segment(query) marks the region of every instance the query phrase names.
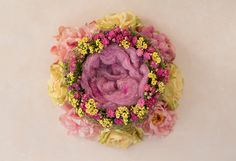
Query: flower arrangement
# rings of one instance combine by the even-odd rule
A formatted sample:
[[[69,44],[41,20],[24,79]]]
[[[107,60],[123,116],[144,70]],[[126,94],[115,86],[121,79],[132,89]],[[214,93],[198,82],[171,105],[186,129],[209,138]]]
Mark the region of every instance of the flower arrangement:
[[[175,111],[182,93],[183,87],[183,79],[180,70],[173,62],[175,55],[173,47],[166,35],[155,30],[153,26],[147,26],[143,25],[137,16],[129,12],[120,13],[109,15],[80,27],[59,27],[59,34],[55,37],[57,41],[56,45],[52,46],[51,53],[57,56],[56,62],[51,65],[50,70],[51,76],[48,87],[49,94],[53,102],[61,106],[66,112],[59,118],[70,134],[78,135],[86,138],[97,139],[100,143],[112,146],[126,148],[133,144],[140,142],[146,135],[166,136],[171,132],[176,120],[176,116]]]

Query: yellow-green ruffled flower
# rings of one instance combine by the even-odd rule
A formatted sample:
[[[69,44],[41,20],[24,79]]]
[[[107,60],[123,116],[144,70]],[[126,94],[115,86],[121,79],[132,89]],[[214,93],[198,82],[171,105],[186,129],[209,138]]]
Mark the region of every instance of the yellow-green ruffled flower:
[[[169,81],[165,87],[165,90],[163,94],[163,98],[168,104],[172,110],[176,109],[178,105],[178,102],[181,96],[182,95],[184,82],[181,72],[175,64],[172,64],[170,67],[170,77]]]
[[[59,63],[51,65],[50,70],[50,79],[48,83],[48,91],[49,95],[54,103],[58,104],[59,105],[63,105],[66,99],[67,92],[67,88],[65,84],[64,79],[62,65],[63,65],[62,62],[59,62]]]
[[[99,137],[99,141],[101,144],[105,144],[109,146],[120,148],[128,148],[128,147],[141,141],[143,137],[143,132],[141,129],[132,127],[124,127],[126,128],[121,128],[105,129],[102,131]]]
[[[132,13],[130,12],[120,12],[122,13],[118,13],[109,15],[97,20],[96,22],[99,29],[104,30],[109,30],[115,27],[115,26],[119,26],[121,28],[129,28],[129,27],[134,29],[135,28],[139,26],[140,26],[140,22],[139,18]]]

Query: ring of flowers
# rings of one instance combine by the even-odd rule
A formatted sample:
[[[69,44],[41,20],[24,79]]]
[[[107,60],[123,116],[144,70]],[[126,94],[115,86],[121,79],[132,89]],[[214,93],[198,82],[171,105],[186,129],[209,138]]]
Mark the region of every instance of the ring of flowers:
[[[71,57],[69,61],[67,61],[71,64],[66,63],[62,64],[65,71],[70,71],[65,74],[65,81],[69,91],[68,94],[68,100],[70,104],[74,107],[76,114],[80,117],[85,117],[93,121],[97,121],[104,127],[108,128],[114,125],[119,125],[123,124],[125,125],[134,123],[137,124],[143,121],[146,117],[150,109],[154,105],[154,101],[161,96],[165,89],[165,85],[168,81],[168,65],[161,56],[158,49],[149,42],[148,38],[135,31],[130,28],[126,29],[122,29],[119,27],[114,27],[113,29],[105,31],[99,31],[98,33],[94,33],[91,37],[85,36],[79,41],[74,45],[73,52],[74,56]],[[148,75],[148,80],[147,85],[149,85],[149,90],[144,92],[144,100],[137,102],[137,104],[130,107],[122,106],[117,107],[115,111],[109,110],[111,109],[97,108],[97,102],[92,98],[85,94],[83,89],[76,83],[80,81],[82,71],[82,66],[88,56],[92,54],[98,54],[108,46],[111,44],[116,44],[125,49],[132,47],[136,49],[138,56],[143,59],[145,63],[148,67],[150,71]],[[162,71],[158,78],[155,73],[161,72]],[[105,114],[107,113],[111,114],[108,116]]]

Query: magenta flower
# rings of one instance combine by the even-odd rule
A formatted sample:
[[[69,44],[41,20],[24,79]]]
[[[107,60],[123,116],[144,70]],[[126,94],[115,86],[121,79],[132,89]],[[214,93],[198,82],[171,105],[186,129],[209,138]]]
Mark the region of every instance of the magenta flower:
[[[135,36],[133,37],[131,43],[132,41],[132,46],[136,46],[135,45],[137,42],[137,36]]]
[[[144,60],[150,60],[151,59],[150,54],[151,53],[145,52],[144,55]]]
[[[138,120],[139,119],[137,115],[135,115],[132,111],[131,116],[131,120],[134,122]]]
[[[158,64],[153,61],[151,61],[150,66],[153,68],[157,68]]]
[[[123,120],[121,119],[116,118],[115,120],[114,118],[114,123],[118,125],[122,124],[123,122]]]
[[[106,111],[107,118],[108,117],[112,118],[116,116],[115,115],[114,109],[108,108]]]

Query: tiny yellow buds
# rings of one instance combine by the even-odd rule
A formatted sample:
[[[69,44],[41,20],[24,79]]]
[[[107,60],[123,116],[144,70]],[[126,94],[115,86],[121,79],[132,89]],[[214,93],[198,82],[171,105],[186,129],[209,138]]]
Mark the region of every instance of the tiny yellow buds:
[[[139,37],[136,44],[136,47],[140,49],[147,49],[147,44],[144,39],[143,37]]]
[[[159,64],[161,61],[161,59],[157,52],[153,52],[152,55],[152,59],[155,63]]]

